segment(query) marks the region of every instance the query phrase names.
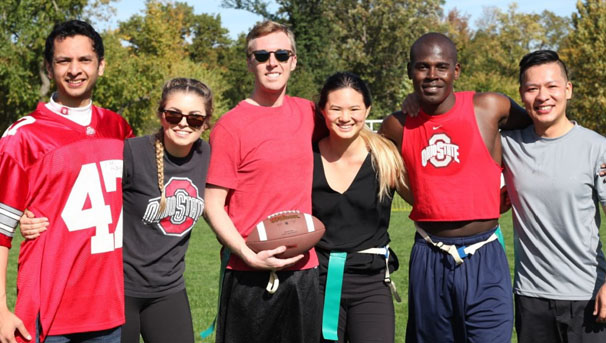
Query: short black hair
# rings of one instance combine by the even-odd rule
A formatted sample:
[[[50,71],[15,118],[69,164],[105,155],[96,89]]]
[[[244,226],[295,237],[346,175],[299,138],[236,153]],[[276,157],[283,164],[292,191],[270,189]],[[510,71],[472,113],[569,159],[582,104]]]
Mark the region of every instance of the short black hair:
[[[102,39],[98,32],[88,23],[80,20],[69,20],[55,25],[46,40],[44,54],[45,62],[51,65],[54,53],[54,44],[56,39],[59,38],[60,40],[68,37],[72,37],[76,35],[82,35],[92,39],[92,46],[100,62],[104,57],[104,48]]]
[[[522,83],[523,75],[526,70],[533,66],[545,64],[550,63],[558,63],[560,66],[567,81],[568,79],[568,71],[566,66],[564,62],[560,59],[558,54],[552,50],[539,50],[526,54],[521,60],[519,64],[520,70],[519,76],[519,80],[520,86]]]
[[[324,109],[327,102],[328,96],[331,92],[346,88],[350,88],[361,94],[363,96],[363,100],[366,107],[370,107],[372,103],[372,98],[370,90],[365,82],[356,74],[349,72],[337,72],[329,77],[325,82],[320,94],[320,96],[317,105],[318,110]]]

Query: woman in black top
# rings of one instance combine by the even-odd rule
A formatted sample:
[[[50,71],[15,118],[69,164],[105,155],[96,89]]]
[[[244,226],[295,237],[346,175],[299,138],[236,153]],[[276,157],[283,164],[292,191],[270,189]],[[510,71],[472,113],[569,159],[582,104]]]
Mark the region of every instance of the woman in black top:
[[[337,340],[341,342],[393,342],[395,333],[395,318],[391,292],[392,283],[389,274],[398,268],[397,258],[388,246],[389,240],[388,230],[392,197],[396,188],[406,199],[410,199],[403,163],[397,150],[391,142],[369,130],[365,125],[365,120],[370,111],[371,97],[367,86],[357,75],[350,73],[337,73],[328,78],[321,92],[317,107],[325,119],[329,134],[314,146],[314,174],[312,194],[313,215],[320,219],[326,226],[326,233],[316,247],[320,263],[320,280],[321,292],[325,296],[323,320],[323,336],[325,340]],[[338,285],[342,280],[341,293]]]
[[[121,342],[126,343],[139,343],[141,334],[145,342],[159,343],[172,342],[194,342],[194,337],[191,313],[184,280],[185,256],[192,229],[202,214],[204,207],[204,192],[210,152],[208,143],[200,139],[201,133],[209,127],[209,122],[213,109],[212,93],[206,85],[194,79],[176,78],[167,82],[164,86],[157,113],[162,126],[157,134],[125,140],[122,185],[123,201],[123,245],[126,322],[121,329]],[[35,239],[49,222],[43,223],[44,218],[25,218],[21,219],[21,231],[25,238]]]

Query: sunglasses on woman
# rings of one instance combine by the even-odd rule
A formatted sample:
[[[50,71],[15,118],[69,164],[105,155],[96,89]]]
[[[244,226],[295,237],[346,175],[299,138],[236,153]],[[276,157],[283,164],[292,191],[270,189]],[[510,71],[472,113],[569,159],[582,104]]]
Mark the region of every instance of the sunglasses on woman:
[[[180,123],[183,117],[186,117],[187,124],[192,127],[201,127],[204,123],[206,116],[198,114],[184,114],[178,111],[172,110],[163,109],[161,112],[163,113],[165,118],[167,122],[171,124],[175,124],[175,125]]]
[[[292,51],[283,49],[273,51],[257,50],[248,55],[253,55],[257,61],[261,63],[265,62],[270,59],[270,54],[273,53],[276,59],[280,62],[284,62],[288,61],[291,56],[294,56],[294,53]]]

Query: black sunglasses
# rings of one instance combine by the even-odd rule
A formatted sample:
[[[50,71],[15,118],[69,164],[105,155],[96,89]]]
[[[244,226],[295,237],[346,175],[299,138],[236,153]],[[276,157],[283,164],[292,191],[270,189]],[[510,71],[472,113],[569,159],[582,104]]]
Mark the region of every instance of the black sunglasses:
[[[261,63],[265,62],[270,59],[270,54],[273,53],[276,59],[280,62],[284,62],[288,61],[291,56],[294,56],[294,53],[292,51],[283,49],[273,51],[257,50],[248,55],[253,55],[257,61]]]
[[[171,124],[175,124],[175,125],[180,123],[183,117],[186,117],[187,125],[194,127],[201,127],[204,123],[206,116],[198,114],[184,114],[178,111],[164,109],[160,111],[164,114],[164,116],[167,122]]]

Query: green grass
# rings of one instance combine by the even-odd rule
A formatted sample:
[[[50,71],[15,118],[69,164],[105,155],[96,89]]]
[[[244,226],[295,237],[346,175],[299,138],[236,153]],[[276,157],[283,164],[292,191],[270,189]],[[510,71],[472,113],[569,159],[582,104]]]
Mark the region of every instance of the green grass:
[[[207,328],[215,317],[217,304],[220,255],[219,250],[220,246],[210,228],[202,220],[193,231],[191,240],[186,259],[187,263],[186,276],[187,288],[192,311],[197,342],[201,342],[198,333]],[[391,247],[398,255],[400,262],[400,269],[394,273],[393,278],[397,285],[403,303],[396,303],[396,342],[404,342],[407,312],[408,259],[413,242],[414,230],[413,224],[408,218],[408,212],[405,208],[401,210],[393,211],[390,228],[390,233],[392,240]],[[7,288],[10,309],[14,306],[15,292],[16,261],[17,247],[20,239],[16,239],[11,253],[7,279]],[[500,219],[506,243],[506,250],[511,270],[513,274],[513,231],[510,211]],[[606,235],[606,226],[603,222],[601,229],[602,243]],[[214,336],[204,341],[209,342],[214,341]],[[512,342],[516,342],[515,334]]]

